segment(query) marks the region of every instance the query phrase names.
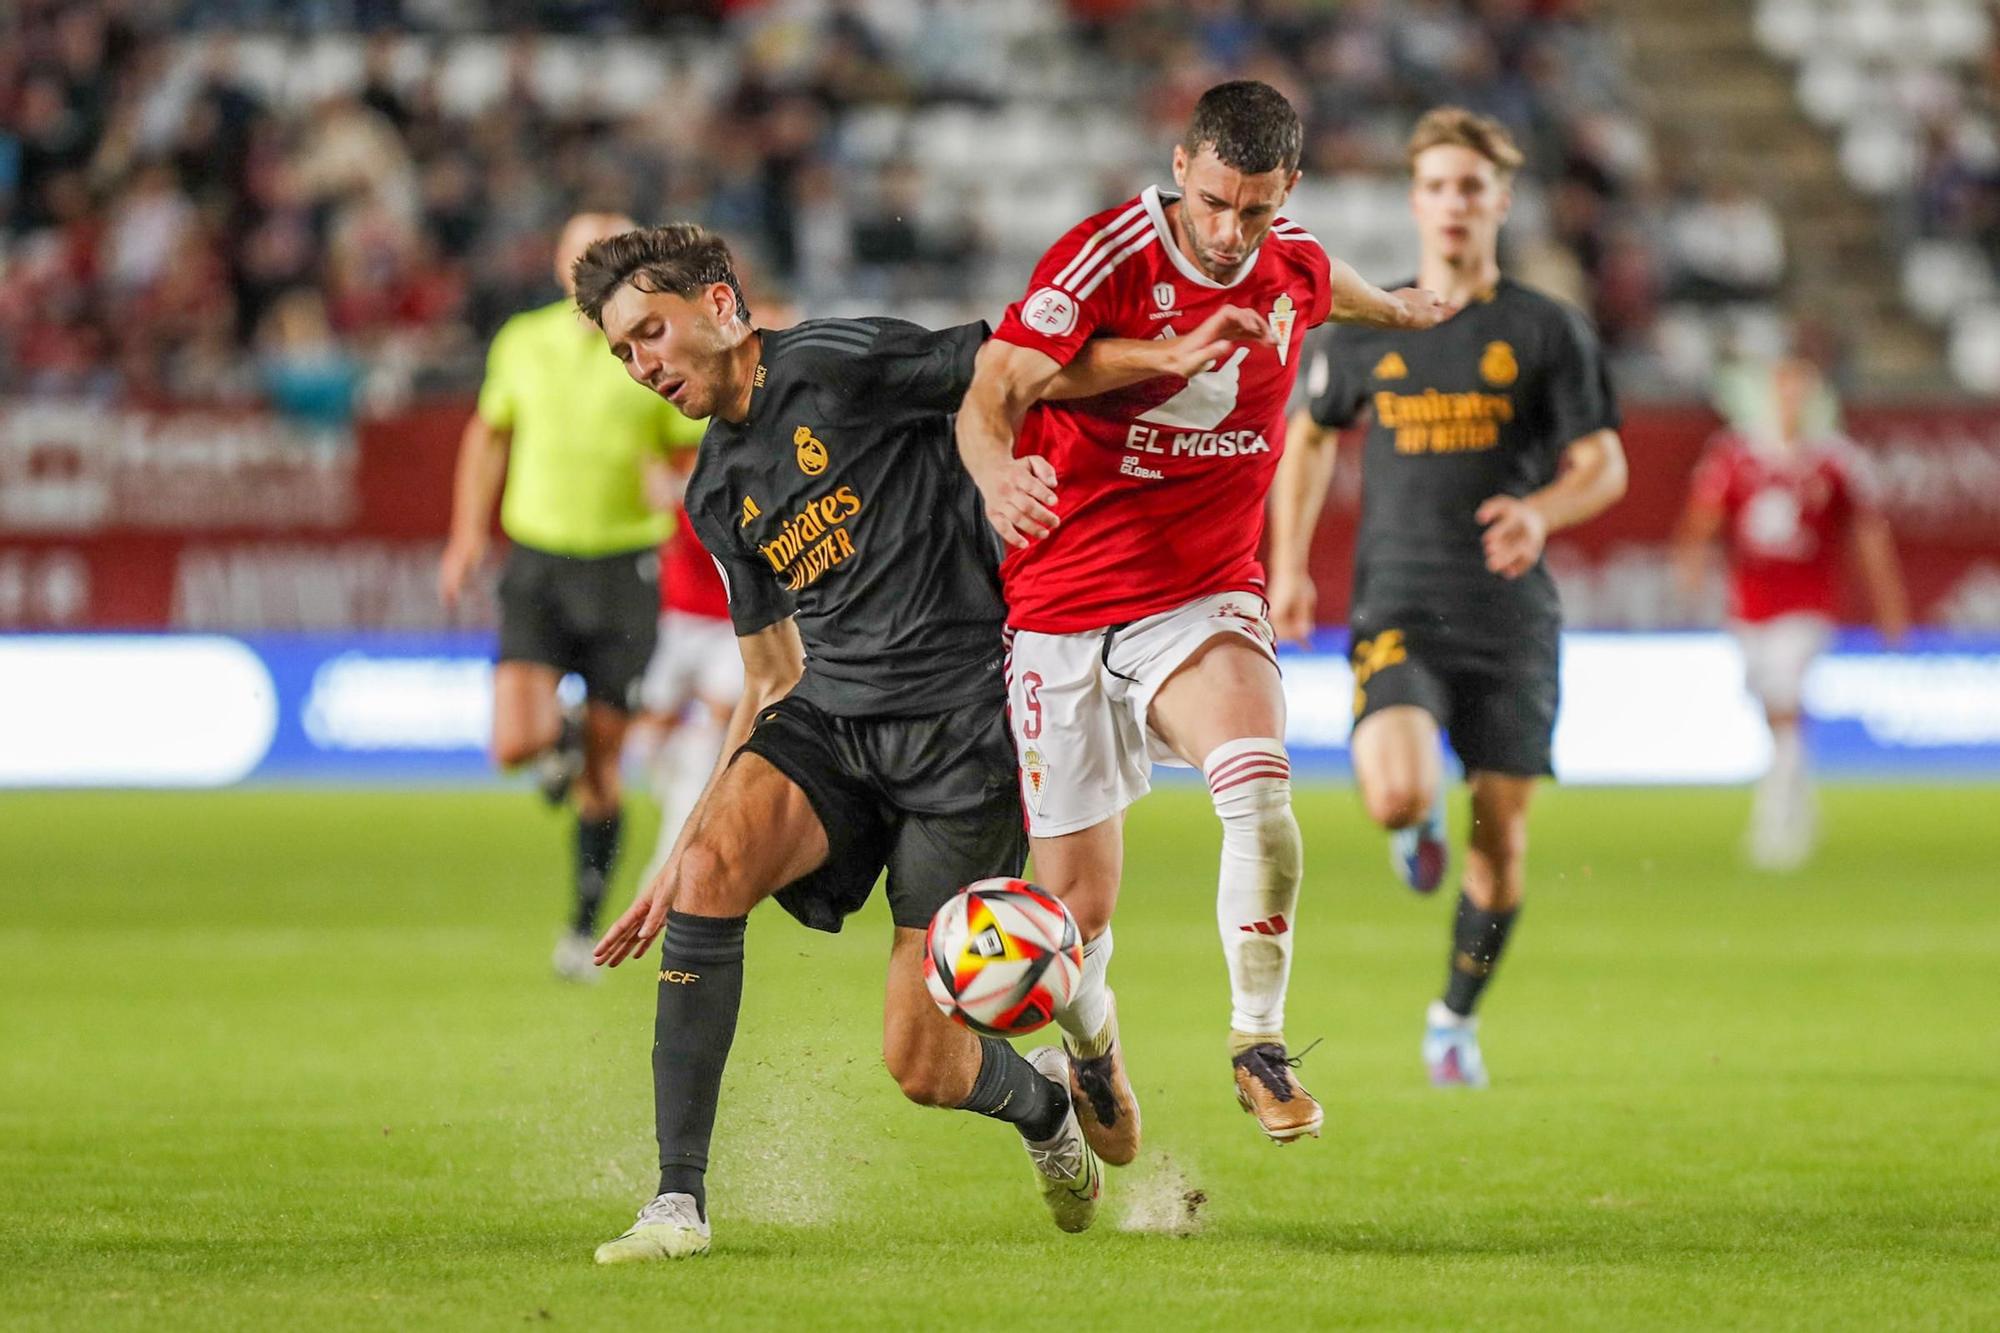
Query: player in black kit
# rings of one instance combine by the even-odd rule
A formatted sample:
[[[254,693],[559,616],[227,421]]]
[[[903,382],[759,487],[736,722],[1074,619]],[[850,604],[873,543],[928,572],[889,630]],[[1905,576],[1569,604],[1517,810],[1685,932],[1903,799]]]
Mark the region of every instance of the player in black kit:
[[[1428,1009],[1423,1052],[1433,1083],[1479,1087],[1487,1081],[1473,1013],[1519,909],[1525,878],[1528,812],[1537,779],[1549,774],[1557,705],[1560,605],[1541,553],[1548,533],[1592,518],[1624,494],[1626,475],[1617,411],[1594,332],[1577,311],[1500,276],[1496,249],[1521,155],[1499,122],[1448,106],[1420,119],[1408,149],[1421,257],[1420,285],[1463,309],[1435,329],[1413,333],[1330,325],[1307,360],[1310,406],[1294,418],[1273,491],[1271,617],[1280,634],[1300,639],[1312,630],[1315,594],[1306,568],[1311,536],[1332,475],[1335,432],[1369,413],[1350,625],[1356,720],[1350,749],[1366,809],[1392,833],[1392,859],[1410,887],[1427,894],[1443,879],[1446,858],[1440,727],[1466,768],[1472,815],[1445,991]]]
[[[952,422],[987,330],[982,323],[934,332],[894,319],[813,320],[782,332],[753,329],[725,244],[697,226],[677,224],[627,233],[595,244],[577,264],[577,299],[632,375],[690,416],[710,419],[685,501],[697,533],[724,573],[747,682],[717,769],[662,872],[600,940],[595,957],[610,967],[641,954],[662,930],[654,1060],[660,1187],[630,1230],[596,1251],[601,1263],[701,1254],[709,1245],[704,1177],[720,1082],[740,1007],[746,914],[770,895],[808,926],[831,931],[864,902],[884,869],[895,928],[884,1022],[884,1061],[910,1100],[1004,1119],[1020,1129],[1058,1227],[1080,1232],[1093,1220],[1101,1177],[1071,1109],[1064,1052],[1049,1046],[1024,1059],[1004,1041],[979,1038],[948,1020],[928,997],[921,974],[924,927],[947,897],[979,878],[1019,875],[1027,852],[1013,748],[1005,723],[999,545],[955,450]],[[1049,391],[1051,396],[1091,395],[1162,373],[1190,373],[1216,354],[1222,320],[1172,342],[1105,341]]]

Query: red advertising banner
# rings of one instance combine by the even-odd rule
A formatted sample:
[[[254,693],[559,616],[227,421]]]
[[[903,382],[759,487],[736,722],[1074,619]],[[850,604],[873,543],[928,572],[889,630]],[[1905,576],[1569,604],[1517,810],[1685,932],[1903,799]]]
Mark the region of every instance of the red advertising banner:
[[[424,404],[337,435],[312,434],[267,417],[186,411],[164,414],[62,404],[0,405],[0,629],[100,628],[207,629],[229,631],[477,628],[494,622],[490,578],[447,616],[434,595],[436,565],[447,526],[455,451],[469,402]],[[1967,630],[2000,630],[2000,409],[1878,406],[1848,410],[1848,431],[1872,457],[1920,620]],[[1701,407],[1647,406],[1629,409],[1624,432],[1633,481],[1626,500],[1591,525],[1558,535],[1548,550],[1573,626],[1592,628],[1654,628],[1682,623],[1664,553],[1692,470],[1718,419]],[[1314,553],[1322,620],[1337,623],[1345,614],[1359,487],[1358,452],[1345,449]],[[1850,589],[1848,619],[1866,621],[1858,584]],[[1722,593],[1718,580],[1704,619],[1719,618]]]

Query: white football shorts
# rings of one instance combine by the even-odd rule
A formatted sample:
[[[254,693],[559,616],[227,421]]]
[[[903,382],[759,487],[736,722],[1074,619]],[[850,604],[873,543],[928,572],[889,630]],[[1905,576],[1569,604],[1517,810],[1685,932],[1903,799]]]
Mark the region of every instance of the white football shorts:
[[[1834,626],[1827,617],[1807,611],[1780,615],[1761,622],[1737,622],[1732,626],[1745,660],[1746,684],[1750,693],[1771,713],[1797,713],[1801,706],[1803,682],[1813,660],[1830,645]]]
[[[743,686],[742,658],[730,620],[669,611],[660,616],[658,644],[640,684],[641,707],[648,713],[677,717],[696,702],[732,703],[740,696]]]
[[[1171,675],[1211,639],[1231,633],[1246,638],[1275,661],[1275,639],[1262,597],[1248,591],[1207,596],[1123,626],[1065,634],[1012,631],[1008,659],[1009,718],[1021,771],[1023,801],[1032,836],[1053,837],[1086,829],[1118,814],[1149,792],[1152,763],[1186,766],[1149,727],[1149,708],[1156,693]]]

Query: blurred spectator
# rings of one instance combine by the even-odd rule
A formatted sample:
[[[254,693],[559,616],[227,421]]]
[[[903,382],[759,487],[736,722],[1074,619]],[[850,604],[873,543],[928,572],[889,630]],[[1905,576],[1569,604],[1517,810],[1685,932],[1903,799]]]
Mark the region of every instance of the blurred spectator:
[[[1784,276],[1785,252],[1782,229],[1774,210],[1731,175],[1715,175],[1698,196],[1675,207],[1668,222],[1669,291],[1673,298],[1706,303],[1764,301],[1775,295]]]

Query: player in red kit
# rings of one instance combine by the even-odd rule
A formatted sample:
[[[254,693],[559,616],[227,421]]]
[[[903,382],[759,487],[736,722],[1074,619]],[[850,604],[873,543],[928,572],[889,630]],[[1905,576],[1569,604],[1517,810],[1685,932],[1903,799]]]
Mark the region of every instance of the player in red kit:
[[[1038,880],[1067,901],[1087,937],[1084,981],[1060,1019],[1072,1051],[1072,1089],[1090,1146],[1111,1164],[1130,1162],[1139,1145],[1137,1109],[1118,1047],[1113,997],[1105,982],[1122,861],[1122,812],[1147,792],[1154,761],[1201,768],[1223,827],[1217,915],[1232,988],[1232,1065],[1239,1100],[1274,1141],[1318,1133],[1322,1111],[1293,1075],[1282,1028],[1302,859],[1283,738],[1284,708],[1257,553],[1303,335],[1327,318],[1426,329],[1451,312],[1426,292],[1374,289],[1279,212],[1296,181],[1302,132],[1295,110],[1270,86],[1239,80],[1205,92],[1174,155],[1175,192],[1155,188],[1079,224],[1053,245],[981,356],[957,422],[959,450],[1009,551],[1001,569],[1010,625],[1009,703]],[[1189,377],[1152,378],[1093,398],[1038,404],[1043,388],[1093,339],[1172,339],[1215,318],[1240,320],[1236,343]]]
[[[1907,629],[1907,601],[1888,524],[1874,506],[1862,456],[1833,430],[1831,403],[1815,366],[1795,357],[1773,367],[1762,421],[1717,436],[1695,473],[1677,539],[1677,571],[1684,596],[1692,598],[1704,579],[1710,544],[1722,537],[1730,571],[1730,620],[1744,652],[1747,685],[1766,712],[1773,738],[1772,765],[1757,787],[1748,846],[1753,863],[1768,869],[1795,869],[1809,856],[1816,837],[1816,819],[1800,726],[1802,685],[1811,662],[1829,643],[1837,615],[1843,547],[1852,541],[1884,639],[1895,644]]]
[[[730,717],[743,688],[742,664],[729,614],[727,593],[714,561],[693,530],[684,507],[676,502],[677,528],[661,549],[661,608],[658,645],[641,683],[641,702],[654,728],[654,744],[649,765],[662,814],[656,851],[640,882],[649,882],[666,863],[683,824],[713,772]]]

